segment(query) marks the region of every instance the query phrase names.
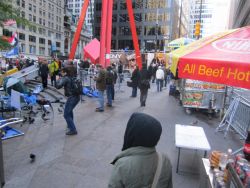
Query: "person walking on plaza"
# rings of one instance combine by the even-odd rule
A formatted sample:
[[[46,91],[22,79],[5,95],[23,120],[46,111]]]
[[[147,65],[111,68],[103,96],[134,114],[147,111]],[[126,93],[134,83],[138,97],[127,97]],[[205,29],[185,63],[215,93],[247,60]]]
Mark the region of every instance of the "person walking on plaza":
[[[59,89],[63,87],[64,87],[64,91],[65,95],[67,98],[67,100],[65,104],[64,115],[64,117],[66,121],[68,130],[67,129],[66,135],[76,135],[77,133],[77,132],[74,121],[73,114],[73,110],[79,102],[80,100],[80,94],[77,93],[72,86],[73,86],[74,79],[77,79],[73,76],[75,75],[70,74],[70,72],[68,68],[63,68],[61,73],[62,75],[61,79],[57,81],[56,88]]]
[[[47,87],[47,82],[49,71],[49,69],[46,61],[44,61],[46,60],[42,61],[39,69],[39,75],[41,76],[43,88],[46,89]]]
[[[164,72],[165,76],[165,82],[164,86],[167,87],[167,84],[170,83],[171,77],[171,72],[169,68],[165,68]]]
[[[98,72],[98,76],[93,79],[96,81],[96,88],[98,91],[98,97],[99,107],[96,108],[96,112],[103,112],[104,110],[104,92],[106,88],[106,72],[102,66],[103,65],[97,64],[99,65],[96,65]]]
[[[114,64],[112,64],[112,70],[114,74],[114,81],[112,87],[112,100],[114,100],[115,94],[115,88],[114,88],[117,81],[118,75],[117,76],[116,65]]]
[[[59,67],[55,59],[48,65],[49,71],[49,72],[51,80],[51,85],[56,87],[56,75],[59,69]]]
[[[156,72],[156,79],[157,89],[158,93],[160,91],[162,91],[163,84],[164,78],[164,71],[163,71],[161,66],[159,66]]]
[[[162,128],[161,124],[158,120],[151,116],[143,113],[133,113],[130,118],[127,124],[124,137],[124,141],[121,154],[117,155],[111,164],[114,165],[108,185],[109,188],[125,188],[129,187],[134,188],[150,187],[165,188],[172,188],[172,166],[168,156],[165,154],[156,151],[156,146],[160,138],[162,132]]]
[[[142,68],[139,73],[139,77],[138,86],[140,90],[140,103],[142,107],[145,106],[146,106],[146,100],[147,98],[148,90],[150,87],[150,74],[148,70],[147,71],[147,66],[144,62],[142,65]]]
[[[112,107],[112,90],[114,83],[114,72],[112,71],[112,67],[110,66],[107,67],[106,78],[106,84],[107,100],[107,105],[108,107]]]
[[[132,74],[131,78],[132,84],[132,93],[131,97],[136,97],[137,95],[137,91],[139,76],[139,67],[137,66],[135,66],[133,71]]]

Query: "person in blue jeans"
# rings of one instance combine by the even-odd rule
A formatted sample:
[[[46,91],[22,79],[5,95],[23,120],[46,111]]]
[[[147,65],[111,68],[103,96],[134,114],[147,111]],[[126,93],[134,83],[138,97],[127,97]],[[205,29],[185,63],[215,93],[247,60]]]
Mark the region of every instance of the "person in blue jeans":
[[[107,105],[108,107],[112,107],[112,91],[114,83],[114,73],[111,66],[109,66],[107,67],[106,78],[106,84],[107,100]]]
[[[132,93],[131,97],[136,97],[137,95],[137,90],[139,78],[139,67],[137,66],[135,66],[133,71],[132,74],[131,78],[132,84]]]
[[[98,64],[99,65],[96,65],[98,72],[98,76],[93,79],[96,81],[96,88],[98,91],[98,97],[99,107],[96,108],[96,112],[103,112],[104,110],[104,92],[106,88],[106,72],[102,66]]]
[[[64,117],[66,121],[67,125],[67,130],[66,135],[76,135],[77,133],[76,127],[74,122],[73,111],[73,110],[79,102],[80,100],[80,96],[79,94],[75,94],[74,90],[72,88],[72,80],[74,77],[75,76],[71,75],[71,71],[67,68],[63,68],[65,69],[62,69],[62,75],[63,77],[59,80],[57,81],[56,88],[59,89],[63,87],[64,87],[64,92],[67,99],[65,106],[64,113]]]

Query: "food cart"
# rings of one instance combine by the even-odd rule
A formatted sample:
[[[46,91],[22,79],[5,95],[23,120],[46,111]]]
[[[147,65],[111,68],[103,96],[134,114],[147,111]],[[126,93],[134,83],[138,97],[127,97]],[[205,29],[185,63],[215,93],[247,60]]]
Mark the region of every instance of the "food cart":
[[[180,89],[180,100],[187,113],[190,114],[192,108],[195,109],[205,109],[210,114],[215,113],[219,113],[222,108],[223,110],[224,106],[224,101],[226,92],[226,88],[225,85],[218,84],[189,79],[183,79],[181,80]]]

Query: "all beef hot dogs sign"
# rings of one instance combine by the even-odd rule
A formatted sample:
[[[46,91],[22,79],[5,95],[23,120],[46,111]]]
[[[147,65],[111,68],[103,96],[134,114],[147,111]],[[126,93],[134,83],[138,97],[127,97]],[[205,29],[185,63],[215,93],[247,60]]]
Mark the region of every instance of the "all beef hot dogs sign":
[[[178,69],[178,74],[180,78],[188,78],[217,83],[225,84],[240,87],[246,88],[250,89],[250,39],[232,38],[227,38],[228,36],[223,39],[217,40],[194,51],[184,56],[179,58]],[[250,35],[250,33],[247,34]]]

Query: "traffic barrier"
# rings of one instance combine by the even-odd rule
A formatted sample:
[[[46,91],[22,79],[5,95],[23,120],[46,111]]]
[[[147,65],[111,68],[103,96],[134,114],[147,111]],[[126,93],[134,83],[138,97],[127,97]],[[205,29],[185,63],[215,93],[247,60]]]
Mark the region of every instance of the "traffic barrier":
[[[228,110],[227,111],[219,125],[216,129],[216,131],[224,131],[224,137],[226,137],[229,130],[232,129],[237,133],[245,140],[248,134],[248,130],[250,125],[250,115],[249,117],[250,111],[250,101],[243,97],[239,95],[235,94],[235,96],[233,96],[233,99],[229,106]]]

